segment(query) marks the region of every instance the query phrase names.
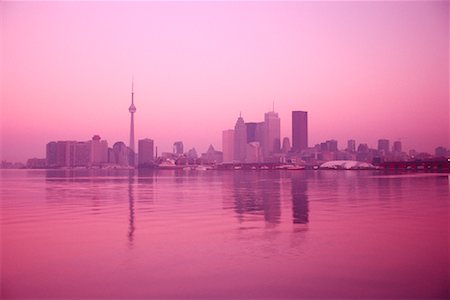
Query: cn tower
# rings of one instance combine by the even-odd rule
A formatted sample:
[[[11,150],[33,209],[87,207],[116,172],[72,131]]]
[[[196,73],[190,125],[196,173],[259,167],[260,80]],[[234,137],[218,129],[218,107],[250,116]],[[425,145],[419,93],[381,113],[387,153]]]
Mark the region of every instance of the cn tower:
[[[129,111],[131,115],[130,128],[130,136],[129,147],[133,152],[133,156],[135,152],[134,132],[134,113],[136,112],[136,108],[134,104],[134,81],[132,80],[131,100],[131,104],[129,108]]]

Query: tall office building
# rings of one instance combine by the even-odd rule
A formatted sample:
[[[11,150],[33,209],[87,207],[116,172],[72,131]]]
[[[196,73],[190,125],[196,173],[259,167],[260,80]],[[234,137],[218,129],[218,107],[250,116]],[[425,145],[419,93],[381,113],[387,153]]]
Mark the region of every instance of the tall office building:
[[[401,141],[395,141],[393,145],[393,151],[398,153],[402,152],[402,145]]]
[[[245,162],[246,153],[247,137],[247,129],[245,123],[243,119],[240,114],[235,125],[234,134],[234,160],[238,162]]]
[[[113,146],[114,159],[115,163],[121,166],[128,166],[130,161],[129,152],[130,149],[122,142],[116,142]]]
[[[131,114],[130,125],[130,136],[129,149],[131,150],[132,154],[128,155],[132,158],[129,165],[134,165],[135,146],[134,129],[134,113],[136,112],[136,108],[134,104],[134,83],[132,80],[131,99],[131,104],[129,108],[130,116]]]
[[[75,142],[71,143],[70,148],[71,146],[70,157],[70,166],[73,167],[87,167],[90,165],[91,159],[91,147],[90,142],[85,141],[87,142]]]
[[[383,151],[384,153],[385,154],[389,153],[390,149],[390,144],[389,140],[385,139],[379,139],[378,142],[378,151]]]
[[[292,150],[295,152],[299,152],[303,150],[308,148],[308,121],[307,112],[303,111],[292,111]]]
[[[356,150],[356,144],[355,140],[351,139],[352,140],[348,140],[347,143],[347,149],[345,149],[349,152],[355,152]]]
[[[232,162],[234,159],[234,132],[233,128],[228,130],[224,130],[222,133],[222,142],[223,158],[223,162]]]
[[[257,124],[259,123],[252,122],[249,122],[245,123],[247,131],[247,143],[249,143],[257,141],[256,136]]]
[[[178,142],[174,142],[173,147],[173,153],[178,155],[182,155],[184,153],[184,149],[183,142],[181,141],[176,141]]]
[[[138,162],[139,166],[148,166],[153,164],[154,160],[154,141],[151,139],[146,138],[148,139],[142,139],[138,141]]]
[[[277,112],[272,111],[265,113],[264,118],[264,131],[263,152],[264,160],[268,160],[270,158],[275,154],[280,152],[280,119]]]
[[[288,137],[284,137],[283,140],[282,146],[282,150],[281,152],[286,154],[287,153],[291,150],[291,148],[290,141]]]
[[[107,162],[108,160],[108,144],[106,140],[101,140],[100,136],[95,134],[90,142],[91,146],[90,148],[91,156],[90,162],[92,166],[93,165],[97,166]]]
[[[53,141],[46,144],[46,165],[51,168],[57,166],[57,143]]]

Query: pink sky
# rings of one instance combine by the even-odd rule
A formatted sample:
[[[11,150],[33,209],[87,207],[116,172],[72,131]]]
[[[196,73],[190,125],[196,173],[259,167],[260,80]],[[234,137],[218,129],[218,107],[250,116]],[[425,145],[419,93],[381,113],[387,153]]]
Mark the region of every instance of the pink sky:
[[[186,149],[195,147],[200,154],[211,144],[221,150],[221,131],[233,127],[240,111],[246,122],[263,120],[263,114],[272,108],[272,101],[281,118],[281,135],[291,137],[291,110],[305,110],[309,112],[309,146],[330,139],[338,139],[340,148],[345,148],[348,138],[375,148],[377,139],[386,137],[392,141],[402,138],[404,148],[432,152],[436,146],[449,146],[449,2],[425,2],[109,2],[0,2],[1,42],[1,159],[20,162],[32,157],[45,157],[45,144],[52,140],[87,140],[97,133],[111,145],[120,139],[128,144],[131,79],[134,75],[136,113],[135,117],[136,139],[153,138],[160,151],[171,151],[173,141],[183,140]]]

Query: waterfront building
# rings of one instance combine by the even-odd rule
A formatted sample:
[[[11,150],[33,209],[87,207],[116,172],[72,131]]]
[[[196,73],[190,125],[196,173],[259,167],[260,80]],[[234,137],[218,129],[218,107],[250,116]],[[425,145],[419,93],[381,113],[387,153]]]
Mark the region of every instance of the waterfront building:
[[[69,165],[67,166],[74,167],[87,167],[90,165],[91,157],[91,146],[89,142],[73,142],[71,143],[70,144],[70,156]]]
[[[401,141],[395,141],[393,144],[393,152],[399,153],[402,152],[402,145]]]
[[[251,142],[246,145],[246,158],[245,162],[248,163],[258,163],[262,161],[262,157],[260,143],[258,142]]]
[[[256,136],[256,132],[258,123],[252,122],[249,122],[245,123],[247,131],[247,143],[253,142],[257,141]]]
[[[281,152],[285,154],[289,152],[291,149],[290,141],[288,137],[284,137],[283,140]]]
[[[245,160],[246,153],[247,135],[247,128],[246,128],[244,120],[241,115],[240,115],[235,125],[234,134],[234,160],[238,162],[244,162]]]
[[[32,169],[42,169],[47,167],[47,160],[42,158],[31,158],[27,160],[26,167]]]
[[[355,152],[356,150],[356,144],[355,140],[351,139],[347,141],[347,149],[345,149],[349,152]]]
[[[129,166],[130,159],[129,158],[129,153],[131,149],[124,144],[126,143],[120,142],[116,142],[113,146],[114,160],[117,165],[124,166]]]
[[[90,142],[90,164],[93,166],[99,166],[107,162],[108,162],[108,144],[106,140],[101,140],[100,136],[95,134]]]
[[[46,144],[46,165],[51,168],[57,166],[57,143],[53,141]]]
[[[70,148],[72,141],[57,141],[56,144],[56,167],[69,167],[70,165]]]
[[[303,111],[292,111],[292,152],[299,152],[303,150],[308,148],[308,119],[307,112]]]
[[[178,155],[182,155],[184,153],[184,149],[183,142],[181,141],[176,141],[175,143],[174,141],[173,148],[173,153]]]
[[[130,134],[129,149],[131,150],[132,154],[129,155],[129,165],[134,166],[135,156],[135,147],[134,126],[134,113],[136,112],[136,108],[134,104],[134,83],[132,80],[131,99],[131,104],[129,108],[130,116]]]
[[[229,130],[224,130],[222,133],[222,142],[223,158],[223,162],[232,162],[234,159],[234,130],[232,129],[227,129]]]
[[[208,164],[221,163],[223,160],[223,153],[220,151],[215,150],[213,146],[211,145],[210,145],[206,153],[202,153],[201,158],[201,162],[204,164]]]
[[[196,164],[197,162],[198,156],[197,152],[195,148],[191,148],[193,149],[188,150],[187,155],[187,159],[189,164]]]
[[[280,152],[280,119],[277,112],[272,111],[265,113],[264,118],[264,135],[263,152],[264,160],[269,162],[274,155]]]
[[[154,141],[151,139],[145,138],[147,139],[140,139],[138,142],[138,166],[149,166],[153,164],[154,162]]]
[[[383,153],[385,155],[389,153],[390,149],[390,143],[388,139],[379,139],[378,142],[378,151]]]

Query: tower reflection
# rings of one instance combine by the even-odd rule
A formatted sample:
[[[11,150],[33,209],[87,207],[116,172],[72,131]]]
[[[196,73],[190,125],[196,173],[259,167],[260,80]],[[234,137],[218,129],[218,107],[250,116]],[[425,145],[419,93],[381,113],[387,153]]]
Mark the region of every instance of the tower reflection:
[[[130,170],[129,174],[128,175],[128,189],[129,211],[129,216],[128,237],[128,242],[130,247],[134,246],[133,245],[134,238],[135,224],[135,219],[134,198],[134,191],[133,193],[134,185],[134,170]]]
[[[240,222],[251,220],[254,215],[263,215],[266,222],[270,224],[276,224],[280,223],[281,210],[280,205],[280,176],[278,172],[252,172],[241,171],[233,173],[233,185],[232,187],[234,199],[234,208]]]
[[[303,172],[297,172],[292,175],[291,180],[292,202],[293,224],[307,224],[309,221],[309,203],[307,193],[307,174],[309,173]]]

